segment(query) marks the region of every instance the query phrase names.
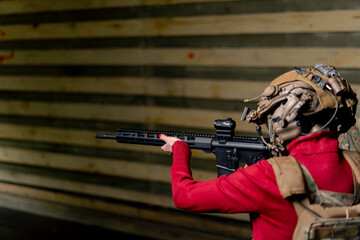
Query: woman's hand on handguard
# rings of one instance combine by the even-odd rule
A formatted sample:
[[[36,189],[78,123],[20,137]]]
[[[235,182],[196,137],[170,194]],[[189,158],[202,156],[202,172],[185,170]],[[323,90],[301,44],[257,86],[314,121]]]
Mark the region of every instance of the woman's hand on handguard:
[[[181,141],[181,140],[175,137],[170,137],[163,134],[162,134],[159,136],[161,140],[162,140],[167,144],[164,144],[161,148],[161,150],[170,154],[174,153],[172,151],[172,147],[175,142],[180,141]]]

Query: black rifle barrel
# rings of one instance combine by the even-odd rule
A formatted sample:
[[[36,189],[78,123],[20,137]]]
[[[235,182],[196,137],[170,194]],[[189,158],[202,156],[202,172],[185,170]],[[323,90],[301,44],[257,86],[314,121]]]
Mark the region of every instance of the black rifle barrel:
[[[169,136],[176,137],[188,144],[191,149],[197,149],[202,150],[207,152],[219,148],[236,149],[245,151],[268,152],[269,150],[267,146],[262,142],[261,138],[257,137],[239,136],[235,136],[230,139],[225,139],[219,138],[215,135],[194,133],[174,132],[162,131],[148,130],[126,129],[118,129],[116,135],[98,133],[95,138],[102,139],[111,139],[115,140],[120,143],[136,144],[145,145],[161,146],[166,143],[160,139],[159,135],[162,134]]]
[[[98,133],[94,136],[98,139],[114,139],[114,140],[116,139],[116,135],[110,134],[106,134]]]
[[[142,130],[130,129],[118,129],[117,134],[115,135],[98,133],[94,136],[99,139],[113,139],[120,143],[138,144],[145,145],[163,146],[166,143],[160,139],[159,135],[163,134],[167,136],[177,137],[189,145],[190,148],[204,150],[204,151],[212,149],[211,143],[215,135],[211,135],[192,133],[169,132],[165,131]]]
[[[216,154],[216,165],[218,168],[218,176],[225,174],[230,174],[236,171],[239,167],[239,163],[244,163],[248,165],[251,165],[262,159],[270,158],[270,153],[269,149],[259,137],[237,136],[234,135],[235,122],[231,119],[220,119],[215,121],[214,125],[217,133],[216,135],[193,133],[175,132],[148,130],[124,129],[118,129],[116,135],[99,133],[95,137],[99,139],[110,139],[115,140],[120,143],[160,146],[165,145],[164,141],[159,138],[161,134],[168,136],[176,137],[188,144],[191,149],[203,150],[204,152]]]

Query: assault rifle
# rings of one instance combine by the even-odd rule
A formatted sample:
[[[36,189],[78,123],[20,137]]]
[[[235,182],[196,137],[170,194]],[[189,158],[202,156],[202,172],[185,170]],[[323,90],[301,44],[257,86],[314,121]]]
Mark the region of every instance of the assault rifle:
[[[116,135],[97,133],[95,137],[98,139],[113,139],[120,143],[138,144],[145,145],[161,146],[166,143],[159,138],[160,134],[176,137],[188,144],[191,149],[198,149],[208,153],[214,153],[216,157],[216,165],[218,169],[218,176],[225,174],[229,175],[234,172],[239,168],[239,163],[246,163],[247,165],[251,165],[262,159],[270,158],[270,152],[268,148],[259,137],[235,136],[234,131],[236,126],[236,122],[230,118],[215,120],[214,125],[216,131],[216,135],[201,134],[195,133],[172,132],[147,130],[122,129],[118,129]]]

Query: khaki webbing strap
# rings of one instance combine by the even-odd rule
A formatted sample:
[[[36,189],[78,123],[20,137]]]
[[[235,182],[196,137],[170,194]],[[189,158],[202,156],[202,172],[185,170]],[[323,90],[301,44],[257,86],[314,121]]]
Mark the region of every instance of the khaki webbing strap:
[[[309,208],[307,208],[311,205],[309,199],[306,197],[305,197],[300,201],[293,201],[292,203],[294,207],[298,217],[302,215],[301,214],[305,211],[309,211]],[[314,215],[317,215],[316,211],[315,213],[314,211]],[[310,211],[312,212],[311,209]]]
[[[354,151],[342,150],[342,153],[344,157],[349,164],[355,177],[354,182],[358,183],[356,184],[355,185],[355,198],[354,203],[359,203],[360,201],[360,193],[359,189],[360,181],[360,154]]]
[[[306,187],[304,177],[300,166],[297,160],[289,155],[284,157],[279,157],[268,159],[269,164],[271,165],[274,171],[276,178],[277,184],[279,188],[281,194],[285,199],[293,195],[306,194]]]
[[[349,164],[353,172],[358,183],[360,184],[360,154],[356,152],[352,151],[344,150],[342,150],[342,154]]]

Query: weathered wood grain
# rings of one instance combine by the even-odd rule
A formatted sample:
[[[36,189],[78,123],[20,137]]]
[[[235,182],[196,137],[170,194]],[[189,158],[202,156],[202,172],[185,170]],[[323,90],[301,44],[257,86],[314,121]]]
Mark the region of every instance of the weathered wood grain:
[[[168,239],[216,239],[230,240],[233,236],[228,237],[212,233],[205,233],[201,231],[188,229],[170,225],[166,226],[162,223],[158,223],[149,221],[144,221],[139,218],[134,218],[126,217],[109,213],[110,214],[89,209],[87,211],[81,208],[77,208],[51,203],[44,202],[34,199],[22,199],[18,197],[9,195],[2,195],[0,204],[3,207],[20,210],[26,210],[31,213],[48,217],[66,220],[89,225],[131,234],[136,234],[141,240],[143,235],[145,238]],[[139,226],[141,226],[141,231],[139,231]],[[75,212],[77,214],[68,214]],[[20,200],[22,204],[19,205]]]
[[[170,193],[170,185],[128,179],[113,178],[113,180],[107,179],[108,177],[92,175],[93,179],[91,179],[86,175],[79,173],[75,174],[70,172],[49,170],[38,168],[11,165],[0,163],[2,167],[0,176],[0,180],[8,183],[7,191],[15,189],[9,184],[24,185],[30,187],[50,189],[57,189],[58,191],[62,191],[79,194],[85,194],[96,197],[116,199],[123,201],[129,201],[146,204],[155,205],[171,208],[175,208],[174,207]],[[237,216],[228,216],[229,218],[238,219],[244,219],[244,216],[239,215]],[[55,199],[60,201],[60,199]]]
[[[1,147],[0,156],[0,162],[41,167],[53,169],[58,169],[91,173],[108,175],[152,181],[165,182],[170,183],[170,171],[171,159],[169,159],[169,163],[167,166],[154,163],[136,162],[136,159],[118,159],[100,158],[80,156],[76,156],[68,154],[56,153],[12,147]],[[196,178],[201,181],[208,180],[215,178],[217,174],[215,171],[205,171],[194,168],[193,173]]]
[[[166,0],[120,0],[122,1],[114,0],[99,0],[73,1],[65,0],[52,2],[41,0],[34,0],[30,1],[24,0],[11,1],[7,0],[0,1],[0,14],[14,14],[34,12],[62,11],[70,10],[106,8],[137,6],[165,5],[193,3],[220,2],[227,2],[232,0]]]
[[[97,0],[72,2],[67,0],[61,2],[61,4],[56,2],[52,3],[41,0],[30,1],[32,2],[22,0],[14,1],[4,0],[0,2],[0,15],[3,15],[4,23],[9,22],[12,24],[32,20],[53,22],[55,18],[56,21],[79,20],[84,19],[85,15],[89,19],[96,19],[107,18],[104,13],[112,18],[121,18],[125,17],[132,18],[144,17],[177,16],[212,15],[235,14],[251,13],[282,12],[314,11],[325,10],[358,9],[360,5],[357,0],[337,1],[305,0],[301,2],[295,1],[276,0],[250,1],[239,0],[235,1],[231,0],[174,0],[170,1],[166,0],[137,0],[107,1]],[[62,14],[62,20],[58,15]],[[72,15],[78,15],[77,18]],[[90,14],[95,15],[91,17]]]
[[[247,67],[217,66],[158,66],[154,65],[148,66],[100,65],[29,65],[25,64],[21,65],[4,65],[0,64],[0,75],[5,76],[48,76],[52,77],[56,76],[73,77],[115,77],[117,76],[155,78],[181,78],[208,79],[222,81],[222,80],[247,79],[253,81],[270,81],[285,72],[292,70],[292,67]],[[342,76],[354,83],[360,83],[360,79],[358,77],[360,73],[360,69],[336,68],[341,72]]]
[[[0,218],[1,225],[0,238],[3,239],[34,239],[38,240],[61,239],[76,239],[89,238],[100,239],[104,238],[113,239],[122,239],[145,240],[152,240],[152,239],[144,236],[140,236],[132,234],[106,229],[92,225],[91,226],[76,222],[48,217],[8,208],[4,207],[0,208],[1,213]]]
[[[39,187],[52,189],[79,193],[131,201],[173,208],[173,203],[171,195],[170,185],[160,184],[157,185],[155,182],[141,182],[138,180],[132,180],[128,179],[118,180],[113,179],[113,183],[105,184],[107,178],[103,176],[100,178],[93,175],[89,178],[91,176],[82,175],[78,172],[75,176],[70,173],[55,171],[25,167],[21,167],[13,165],[9,165],[1,164],[2,168],[0,171],[0,181],[10,182],[16,184],[21,184],[35,187]],[[103,181],[103,183],[97,181],[99,180]],[[61,177],[57,174],[61,173]],[[118,185],[122,183],[122,187]]]
[[[105,37],[163,36],[208,35],[231,34],[296,33],[335,32],[355,32],[359,31],[359,10],[333,10],[329,11],[303,12],[252,14],[213,16],[187,17],[157,18],[153,19],[142,18],[142,19],[119,20],[60,23],[53,23],[34,25],[25,24],[23,25],[5,25],[0,28],[0,41],[6,40],[37,39],[76,38]]]
[[[360,43],[358,40],[360,36],[360,32],[327,32],[319,33],[295,33],[273,34],[243,34],[221,35],[182,36],[177,36],[141,37],[96,37],[81,39],[57,39],[35,40],[8,40],[0,41],[0,49],[8,50],[33,49],[31,50],[69,49],[98,49],[121,48],[133,48],[137,47],[148,48],[184,48],[188,47],[195,48],[235,48],[258,47],[359,47]]]
[[[289,69],[295,66],[312,66],[316,63],[324,63],[336,66],[339,68],[360,68],[360,49],[348,47],[346,48],[327,48],[245,48],[225,49],[221,48],[205,49],[177,48],[139,49],[141,48],[94,50],[87,49],[77,50],[60,50],[38,51],[36,50],[0,51],[0,55],[3,56],[2,65],[16,65],[20,64],[41,65],[77,65],[81,64],[92,65],[123,65],[134,66],[138,65],[191,66],[218,66],[223,67],[227,66],[246,67],[288,67]]]
[[[95,132],[114,132],[120,127],[214,133],[213,119],[231,117],[238,122],[237,133],[255,135],[254,126],[239,121],[244,99],[258,96],[272,79],[296,66],[311,66],[318,62],[335,65],[344,77],[349,80],[356,92],[360,92],[359,24],[360,4],[357,0],[324,2],[320,0],[290,1],[281,0],[241,1],[215,0],[183,0],[107,1],[99,0],[73,1],[7,1],[0,1],[0,206],[58,219],[95,226],[131,234],[138,234],[140,225],[143,229],[140,236],[169,239],[211,239],[248,238],[251,230],[242,223],[248,220],[247,215],[199,215],[176,210],[172,203],[169,172],[171,156],[163,155],[159,147],[119,144],[114,141],[94,139]],[[196,180],[206,180],[216,177],[215,156],[199,151],[193,151],[192,167]],[[256,109],[255,102],[249,106]]]
[[[11,91],[53,92],[72,93],[72,92],[81,93],[123,94],[126,95],[147,95],[151,96],[203,98],[210,99],[232,99],[241,100],[259,95],[264,88],[269,84],[269,81],[257,81],[238,79],[217,81],[209,79],[175,78],[151,78],[119,77],[52,77],[38,76],[34,77],[30,76],[3,76],[0,80],[0,90]],[[348,79],[355,91],[359,93],[360,85],[355,83],[353,79]]]
[[[95,139],[95,131],[72,129],[64,129],[53,127],[30,126],[14,124],[6,124],[2,123],[0,126],[0,138],[4,139],[19,140],[21,141],[44,142],[82,146],[87,146],[106,149],[122,149],[137,152],[149,152],[158,153],[162,151],[158,147],[152,146],[147,146],[145,149],[143,146],[135,145],[121,144],[114,141],[108,141]],[[212,158],[212,154],[207,154],[200,151],[194,151],[192,156],[201,158],[208,159]]]
[[[0,90],[21,91],[44,92],[94,93],[113,94],[136,95],[147,95],[152,96],[198,98],[221,99],[232,99],[241,100],[259,95],[264,88],[268,85],[267,81],[260,82],[256,81],[238,79],[217,81],[208,79],[174,78],[147,78],[125,77],[75,77],[55,77],[4,76],[0,80]]]
[[[51,103],[24,101],[8,101],[0,100],[0,114],[6,115],[35,116],[71,118],[95,120],[112,120],[128,122],[149,123],[190,127],[208,128],[212,127],[214,119],[231,117],[236,121],[240,123],[241,113],[237,111],[233,112],[229,111],[194,109],[176,109],[168,107],[143,106],[123,105],[118,106],[110,104],[63,103]],[[237,129],[241,131],[246,131],[247,125],[239,124]]]
[[[219,215],[215,214],[192,214],[172,209],[152,208],[148,205],[140,204],[132,204],[128,202],[120,201],[108,201],[103,198],[89,197],[63,192],[54,192],[43,189],[31,188],[26,186],[7,184],[9,183],[0,183],[0,193],[19,197],[24,196],[31,199],[35,199],[52,204],[60,204],[73,207],[80,207],[105,212],[117,214],[130,217],[135,217],[150,221],[154,221],[165,224],[167,223],[177,225],[180,227],[186,227],[191,225],[195,228],[200,230],[217,231],[226,229],[228,233],[234,234],[243,231],[248,231],[246,226],[244,230],[243,225],[247,225],[240,221],[249,221],[245,214],[241,214],[228,218],[218,218]],[[47,214],[40,212],[42,216]]]

